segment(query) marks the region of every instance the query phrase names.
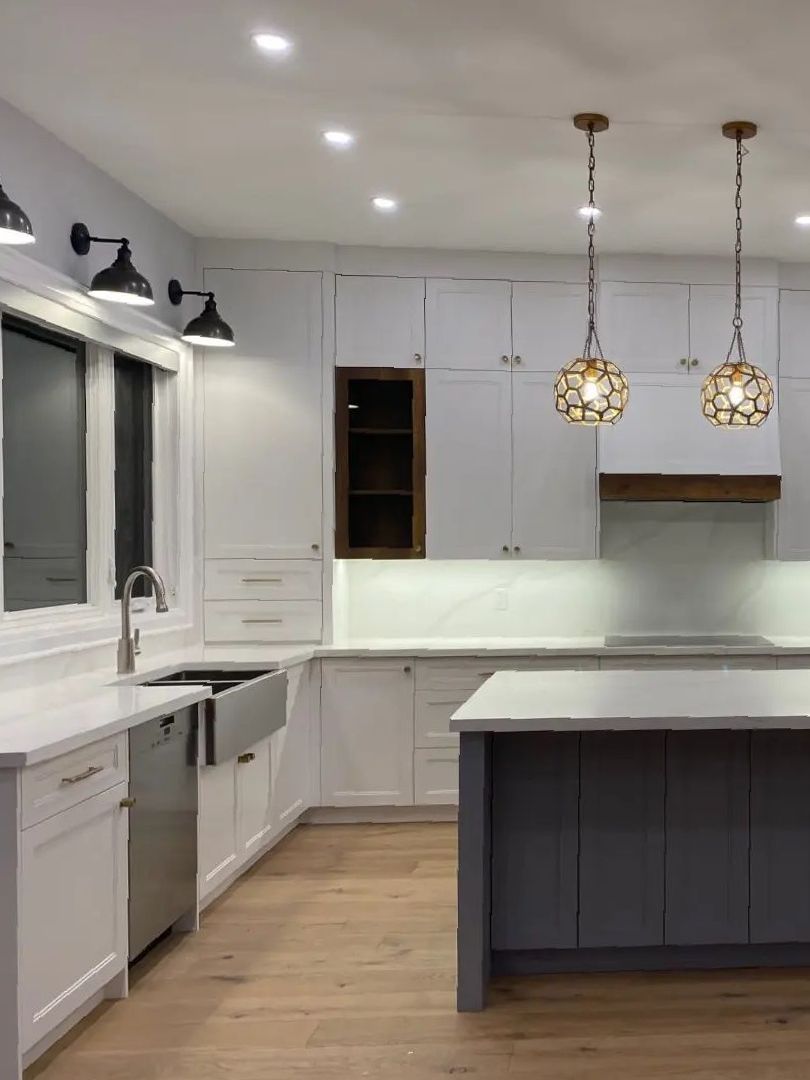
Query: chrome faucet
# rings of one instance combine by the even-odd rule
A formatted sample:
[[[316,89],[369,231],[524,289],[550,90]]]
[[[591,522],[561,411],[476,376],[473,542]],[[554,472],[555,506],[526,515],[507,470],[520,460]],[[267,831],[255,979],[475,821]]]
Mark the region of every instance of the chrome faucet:
[[[165,587],[162,578],[152,567],[146,566],[134,567],[127,578],[124,586],[121,604],[122,628],[117,651],[117,666],[118,674],[133,674],[135,669],[136,642],[133,637],[131,623],[131,609],[132,591],[136,580],[142,576],[147,578],[152,582],[155,591],[156,609],[157,613],[166,613],[169,609],[166,600]]]

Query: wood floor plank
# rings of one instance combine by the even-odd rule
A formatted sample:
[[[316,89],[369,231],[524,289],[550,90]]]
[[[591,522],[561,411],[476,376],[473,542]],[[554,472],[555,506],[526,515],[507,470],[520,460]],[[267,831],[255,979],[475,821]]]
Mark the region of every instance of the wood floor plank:
[[[28,1080],[444,1080],[451,1076],[498,1080],[503,1077],[567,1080],[802,1080],[810,1073],[810,973],[796,970],[575,975],[497,980],[484,1014],[455,1013],[455,825],[404,824],[387,826],[311,826],[298,829],[207,911],[200,934],[169,939],[132,971],[130,999],[105,1005],[25,1073]]]

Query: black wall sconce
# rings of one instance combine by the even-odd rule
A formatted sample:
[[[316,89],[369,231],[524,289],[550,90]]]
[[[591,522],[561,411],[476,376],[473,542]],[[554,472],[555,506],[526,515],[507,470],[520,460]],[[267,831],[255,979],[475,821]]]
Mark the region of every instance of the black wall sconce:
[[[18,204],[11,200],[0,183],[0,244],[9,245],[24,245],[34,243],[35,237],[30,220],[27,215]]]
[[[88,294],[99,299],[135,306],[150,306],[155,303],[150,282],[132,264],[129,243],[126,238],[113,238],[92,236],[84,223],[75,223],[72,227],[70,237],[71,245],[76,254],[83,256],[88,255],[92,243],[112,243],[120,245],[116,258],[110,266],[100,271],[93,277]]]
[[[233,347],[235,343],[234,333],[231,327],[223,320],[218,311],[214,291],[184,290],[179,280],[173,278],[168,284],[168,294],[171,303],[176,306],[180,305],[185,295],[202,296],[207,298],[202,312],[187,324],[181,336],[183,341],[200,347],[211,348]]]

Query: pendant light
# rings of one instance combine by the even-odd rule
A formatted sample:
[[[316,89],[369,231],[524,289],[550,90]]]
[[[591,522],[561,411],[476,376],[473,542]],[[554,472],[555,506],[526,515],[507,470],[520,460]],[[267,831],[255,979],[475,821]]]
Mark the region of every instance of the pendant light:
[[[729,428],[757,427],[766,420],[774,404],[773,384],[767,374],[747,360],[742,335],[741,274],[742,228],[741,207],[743,140],[753,138],[757,132],[757,125],[747,121],[734,121],[723,125],[722,132],[724,136],[736,141],[736,187],[735,300],[732,339],[725,362],[716,367],[705,379],[701,393],[701,405],[704,416],[715,426]]]
[[[84,223],[75,223],[72,227],[70,237],[71,244],[77,255],[84,256],[88,254],[92,243],[111,243],[120,245],[114,262],[108,267],[98,272],[93,278],[88,293],[95,298],[135,306],[150,306],[154,304],[153,292],[149,281],[137,271],[132,262],[129,241],[125,238],[113,238],[92,236]]]
[[[627,379],[616,364],[604,358],[596,327],[595,240],[596,219],[601,215],[595,202],[595,133],[607,130],[609,123],[608,118],[600,114],[586,113],[576,115],[573,119],[575,129],[586,132],[588,141],[588,204],[578,212],[587,219],[588,255],[588,320],[586,338],[582,356],[569,361],[557,374],[554,388],[556,408],[568,423],[590,426],[616,423],[621,417],[628,401],[629,389]]]
[[[27,245],[35,242],[35,237],[30,220],[27,215],[18,204],[11,200],[0,183],[0,244],[7,245]]]
[[[182,334],[182,340],[194,345],[207,348],[233,347],[235,343],[234,331],[220,316],[216,305],[214,292],[208,291],[184,290],[179,280],[173,278],[168,285],[169,299],[173,305],[178,306],[185,295],[203,296],[207,298],[202,312],[188,323]]]

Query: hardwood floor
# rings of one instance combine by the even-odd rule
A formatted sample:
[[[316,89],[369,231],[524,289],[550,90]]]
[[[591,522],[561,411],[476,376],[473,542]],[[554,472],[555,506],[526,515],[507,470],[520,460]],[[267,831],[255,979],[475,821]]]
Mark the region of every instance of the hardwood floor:
[[[483,1014],[459,1015],[454,1012],[455,828],[449,824],[374,826],[307,826],[297,830],[205,914],[202,932],[162,944],[134,973],[130,1000],[107,1004],[26,1073],[26,1080],[376,1080],[430,1080],[446,1076],[523,1077],[545,1080],[795,1080],[810,1077],[810,971],[557,976],[534,980],[502,980],[493,991],[491,1007]]]

